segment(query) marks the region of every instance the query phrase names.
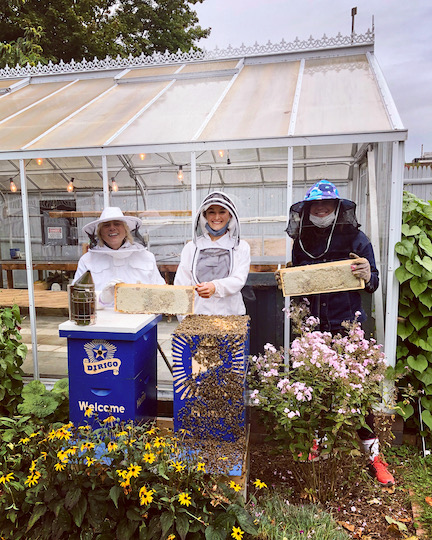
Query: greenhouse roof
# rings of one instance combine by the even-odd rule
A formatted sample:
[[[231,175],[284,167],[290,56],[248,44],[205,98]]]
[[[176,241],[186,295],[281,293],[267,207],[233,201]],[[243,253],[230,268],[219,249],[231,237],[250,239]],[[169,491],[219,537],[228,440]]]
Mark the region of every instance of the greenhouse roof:
[[[373,31],[362,35],[320,39],[223,50],[157,55],[150,57],[124,58],[42,65],[0,69],[0,188],[8,189],[9,177],[18,173],[17,159],[33,160],[26,164],[28,177],[35,189],[43,189],[64,186],[65,176],[79,175],[82,188],[100,185],[100,156],[108,156],[108,167],[112,172],[124,168],[137,174],[145,168],[162,171],[167,167],[190,162],[190,152],[198,151],[197,166],[226,166],[227,158],[218,156],[218,150],[230,151],[231,162],[268,166],[267,174],[260,174],[257,182],[272,181],[271,167],[286,160],[286,147],[293,146],[296,160],[318,160],[343,165],[335,175],[345,177],[360,145],[374,142],[406,140],[406,133],[373,52]],[[37,165],[36,158],[44,159],[43,168]]]

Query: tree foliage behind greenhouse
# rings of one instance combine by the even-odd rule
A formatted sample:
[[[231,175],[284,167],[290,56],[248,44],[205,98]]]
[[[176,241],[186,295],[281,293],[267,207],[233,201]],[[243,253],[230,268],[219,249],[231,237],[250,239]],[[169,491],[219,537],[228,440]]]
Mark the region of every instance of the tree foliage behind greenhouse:
[[[18,0],[0,0],[0,67],[20,65],[41,63],[76,60],[100,58],[108,56],[147,55],[159,52],[196,49],[197,40],[209,36],[210,30],[199,27],[197,14],[192,8],[194,4],[201,3],[205,0]]]

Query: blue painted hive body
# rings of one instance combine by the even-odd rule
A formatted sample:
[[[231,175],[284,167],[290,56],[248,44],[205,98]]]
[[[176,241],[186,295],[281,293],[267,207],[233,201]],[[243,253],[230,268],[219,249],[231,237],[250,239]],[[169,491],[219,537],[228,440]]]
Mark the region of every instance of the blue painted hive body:
[[[234,442],[245,435],[246,412],[245,397],[247,362],[249,350],[249,316],[219,316],[191,315],[184,319],[173,334],[172,347],[174,364],[173,368],[174,378],[174,395],[173,402],[175,431],[185,430],[191,437],[198,439],[211,439]]]
[[[117,329],[117,332],[111,332],[102,326],[76,327],[64,329],[60,325],[60,336],[68,338],[69,406],[70,412],[70,420],[76,425],[92,423],[96,414],[100,421],[111,415],[123,421],[145,421],[155,417],[157,404],[157,323],[161,317],[150,316],[148,323],[142,326],[138,331],[126,329]],[[85,417],[85,412],[88,408],[92,409],[92,418]]]

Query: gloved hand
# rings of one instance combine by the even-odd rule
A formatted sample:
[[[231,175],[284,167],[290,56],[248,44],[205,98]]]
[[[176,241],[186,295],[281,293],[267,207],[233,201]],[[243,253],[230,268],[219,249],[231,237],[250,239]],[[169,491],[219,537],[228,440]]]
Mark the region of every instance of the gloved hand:
[[[364,280],[367,285],[371,278],[371,269],[369,261],[367,259],[359,257],[356,253],[350,253],[349,256],[350,258],[355,259],[352,263],[351,268],[353,275]]]
[[[113,305],[114,301],[114,295],[115,285],[119,283],[122,283],[122,280],[118,279],[114,279],[110,281],[109,281],[99,294],[99,302],[104,306]]]
[[[277,283],[278,289],[282,290],[282,280],[281,275],[279,269],[274,272],[274,275]],[[288,268],[293,266],[292,262],[291,261],[286,263],[285,267]]]

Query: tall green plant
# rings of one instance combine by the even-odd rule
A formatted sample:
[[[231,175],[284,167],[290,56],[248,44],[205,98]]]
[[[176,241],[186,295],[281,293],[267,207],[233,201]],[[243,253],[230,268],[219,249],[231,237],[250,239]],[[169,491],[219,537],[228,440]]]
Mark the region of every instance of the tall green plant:
[[[403,381],[409,384],[412,390],[411,394],[422,394],[421,403],[423,408],[422,417],[425,424],[432,430],[432,201],[425,202],[409,192],[404,192],[402,216],[402,239],[395,246],[401,266],[396,270],[395,274],[400,283],[398,337],[396,373],[403,376]],[[413,414],[414,409],[409,400],[405,399],[398,404],[405,419],[409,418]]]
[[[27,346],[21,342],[20,327],[21,319],[18,306],[15,305],[11,308],[4,308],[0,309],[0,326],[1,330],[0,337],[0,416],[9,416],[15,414],[17,406],[22,401],[21,394],[23,386],[23,372],[21,368],[27,353]]]

